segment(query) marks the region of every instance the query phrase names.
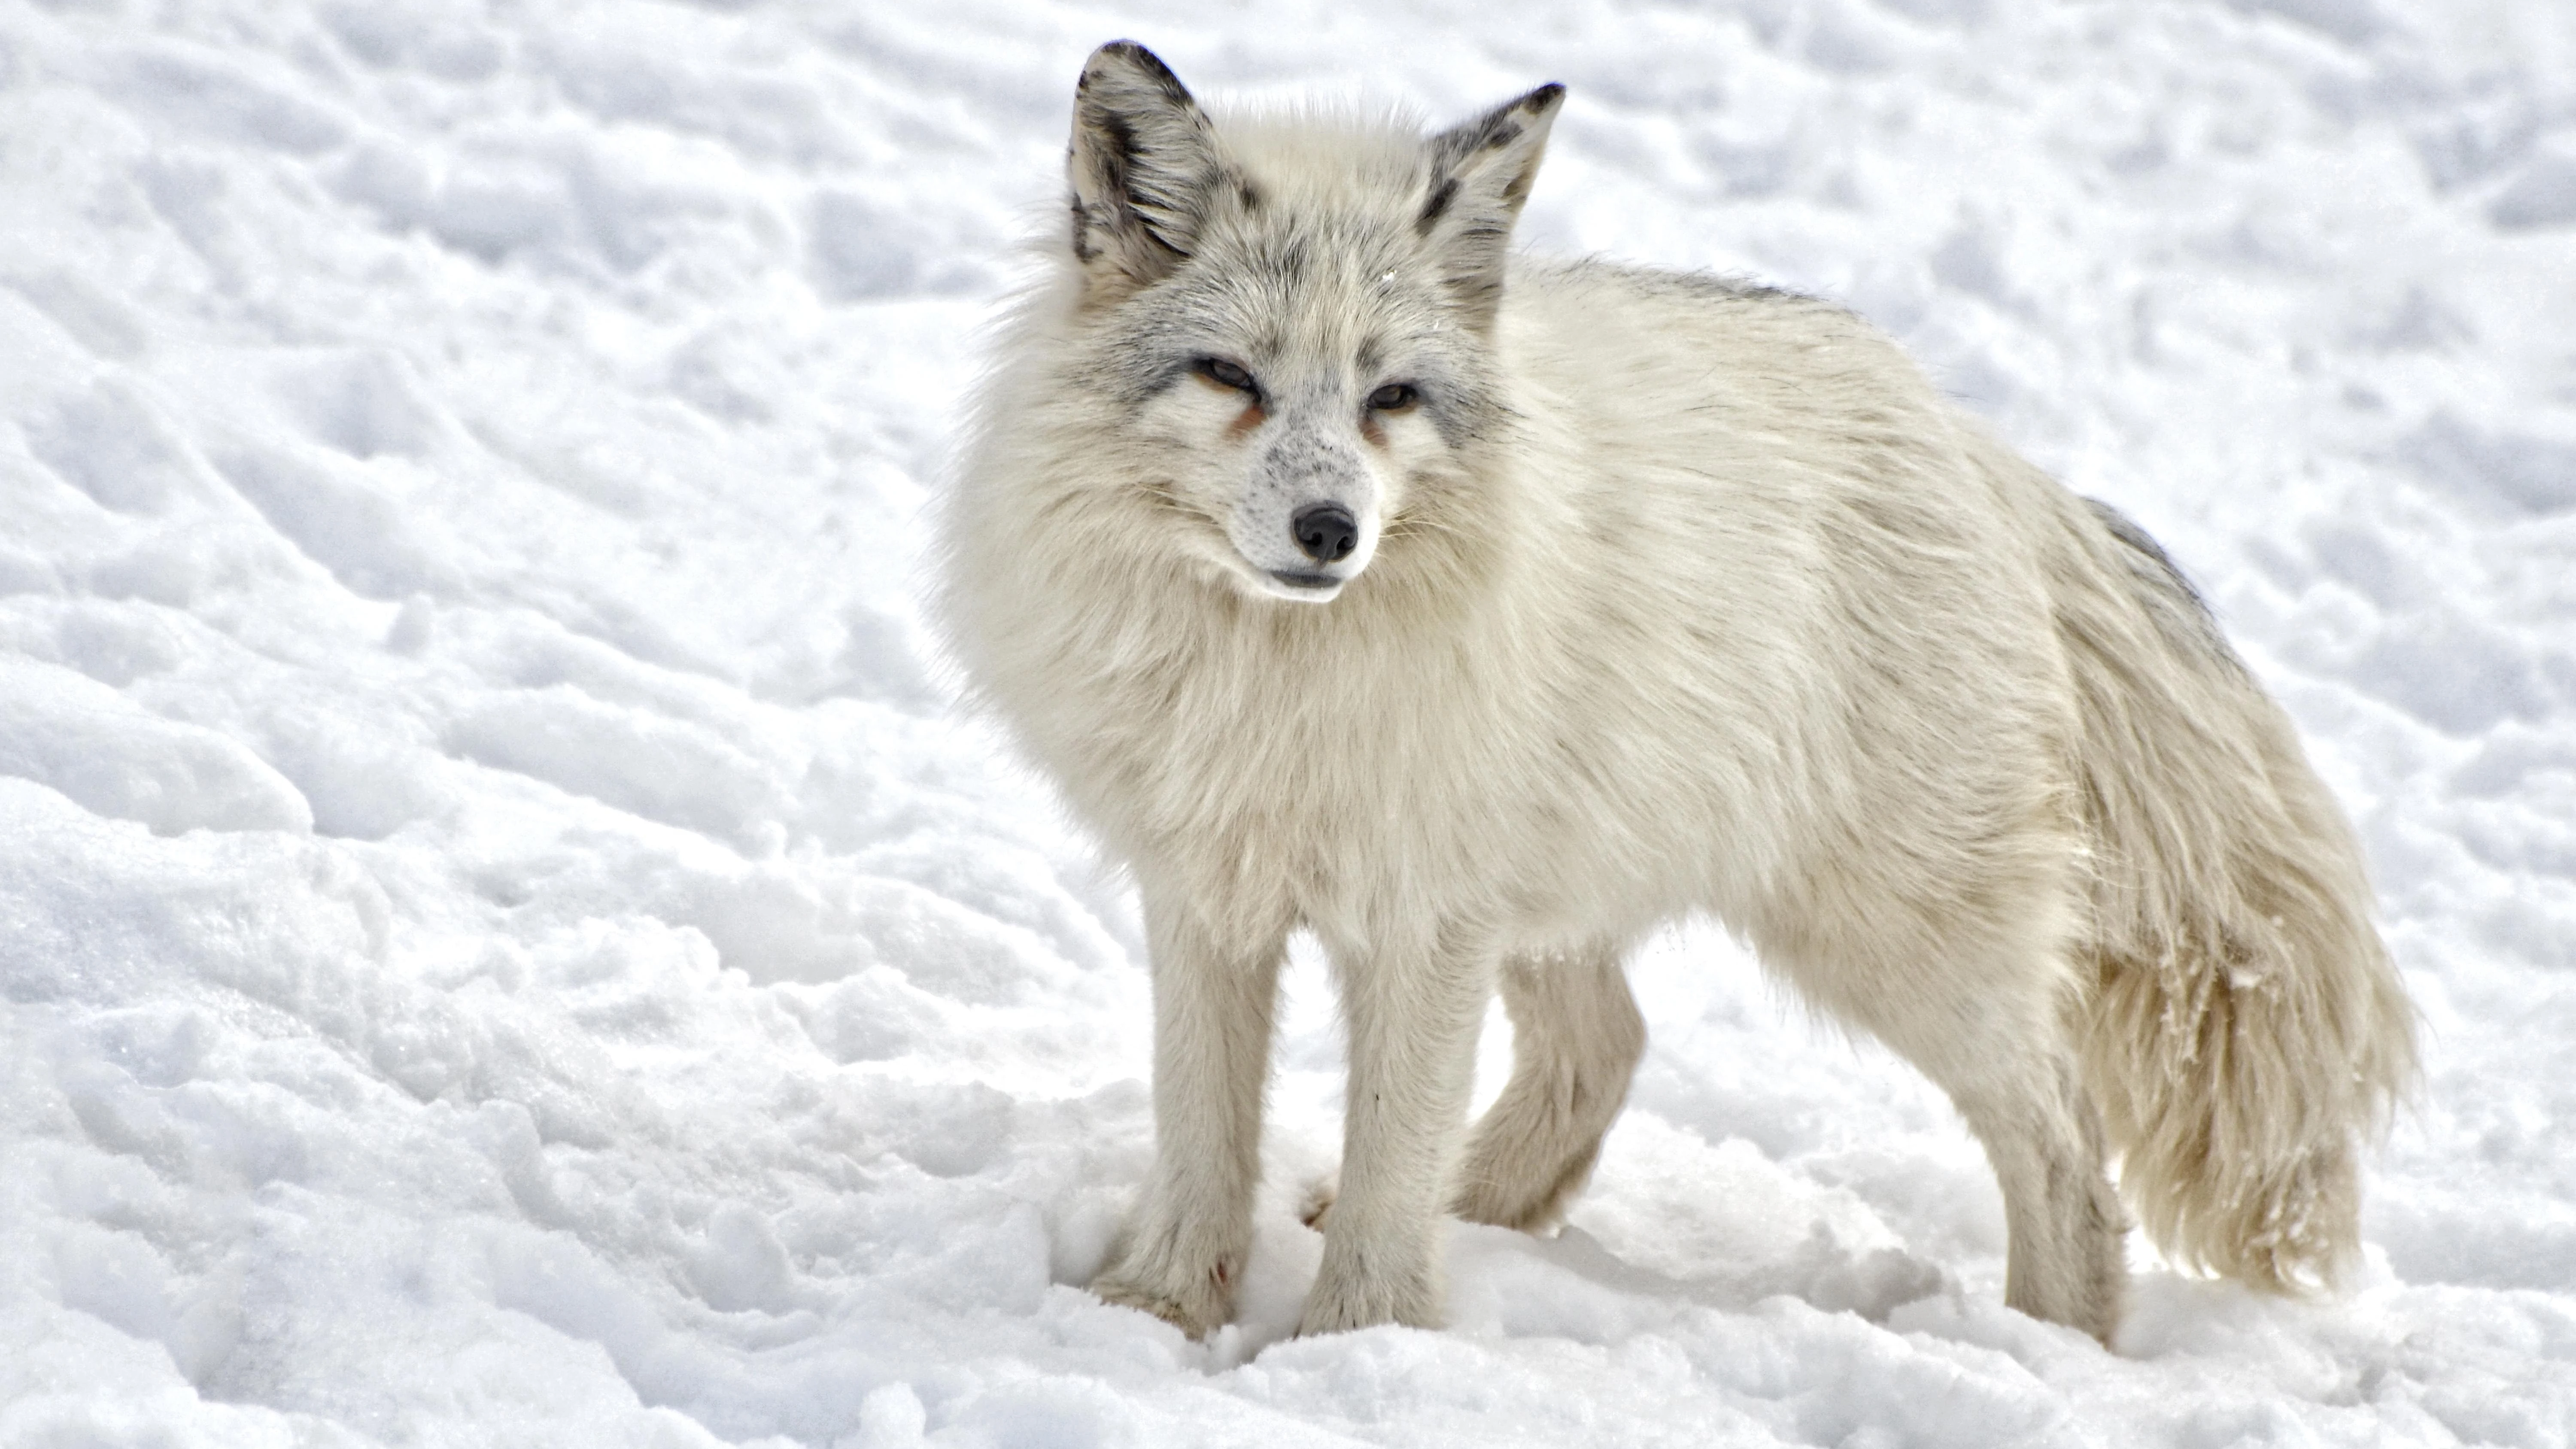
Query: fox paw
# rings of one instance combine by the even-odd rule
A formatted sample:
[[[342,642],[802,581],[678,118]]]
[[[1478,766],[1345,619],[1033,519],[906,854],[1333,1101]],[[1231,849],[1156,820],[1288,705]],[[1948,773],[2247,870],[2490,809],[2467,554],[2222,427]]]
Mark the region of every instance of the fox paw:
[[[1104,1270],[1090,1282],[1088,1290],[1108,1304],[1141,1310],[1177,1327],[1193,1340],[1202,1340],[1231,1319],[1233,1272],[1221,1261],[1202,1274],[1156,1273],[1123,1263]]]
[[[1309,1229],[1321,1232],[1337,1197],[1337,1179],[1328,1176],[1317,1180],[1310,1185],[1298,1209],[1299,1221]]]
[[[1300,1337],[1354,1330],[1389,1323],[1433,1329],[1444,1326],[1440,1291],[1436,1278],[1428,1271],[1387,1274],[1336,1272],[1329,1260],[1305,1301],[1296,1333]]]

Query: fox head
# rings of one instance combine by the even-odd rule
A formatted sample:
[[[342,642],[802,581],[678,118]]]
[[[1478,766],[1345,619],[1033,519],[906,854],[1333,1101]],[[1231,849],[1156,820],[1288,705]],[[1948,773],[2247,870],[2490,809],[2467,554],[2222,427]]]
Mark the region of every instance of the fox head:
[[[1437,494],[1507,417],[1491,349],[1511,229],[1528,193],[1564,88],[1546,84],[1459,127],[1426,137],[1385,124],[1310,115],[1231,120],[1220,130],[1163,62],[1134,42],[1112,42],[1091,55],[1077,87],[1071,143],[1069,262],[1085,323],[1072,365],[1079,385],[1115,394],[1127,456],[1145,473],[1131,482],[1182,517],[1184,548],[1236,588],[1259,597],[1330,602],[1408,527],[1437,528]]]

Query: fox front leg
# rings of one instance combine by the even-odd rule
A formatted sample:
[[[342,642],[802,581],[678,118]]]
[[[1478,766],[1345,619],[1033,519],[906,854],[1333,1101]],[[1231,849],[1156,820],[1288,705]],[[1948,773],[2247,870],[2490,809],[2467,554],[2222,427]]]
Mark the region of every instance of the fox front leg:
[[[1285,928],[1262,932],[1252,941],[1227,941],[1184,902],[1157,899],[1149,890],[1145,902],[1155,1010],[1154,1104],[1157,1154],[1143,1193],[1091,1290],[1107,1302],[1142,1309],[1201,1339],[1229,1320],[1251,1242],[1251,1210],[1259,1173],[1259,1144],[1279,969],[1285,952]]]
[[[1391,1322],[1434,1328],[1442,1324],[1441,1220],[1471,1092],[1476,1041],[1496,969],[1489,954],[1451,941],[1435,940],[1411,948],[1335,954],[1349,1035],[1350,1062],[1342,1168],[1337,1195],[1322,1223],[1326,1249],[1297,1328],[1302,1336]]]

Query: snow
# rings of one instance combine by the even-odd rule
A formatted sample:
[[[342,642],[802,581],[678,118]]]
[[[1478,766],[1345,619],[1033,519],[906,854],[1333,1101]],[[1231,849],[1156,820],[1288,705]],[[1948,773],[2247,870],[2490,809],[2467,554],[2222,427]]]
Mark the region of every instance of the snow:
[[[2007,6],[1980,0],[1738,0],[1704,6],[1209,6],[1020,0],[894,5],[8,0],[0,9],[0,1445],[2103,1444],[2576,1443],[2576,220],[2576,14],[2552,1],[2180,0],[2159,7]],[[1264,1202],[1240,1322],[1204,1346],[1081,1292],[1150,1156],[1145,987],[1133,897],[954,696],[919,616],[924,507],[1020,236],[1052,224],[1072,76],[1092,44],[1138,36],[1204,93],[1367,93],[1452,119],[1553,78],[1573,90],[1524,227],[1532,245],[1748,273],[1860,308],[2048,468],[2138,517],[2194,573],[2362,826],[2427,1037],[2427,1079],[2370,1176],[2369,1269],[2346,1297],[2289,1303],[2174,1274],[2143,1248],[2117,1352],[2003,1310],[2000,1203],[1975,1143],[1907,1068],[1810,1025],[1707,927],[1656,942],[1635,971],[1655,1043],[1590,1194],[1557,1239],[1455,1227],[1451,1329],[1287,1339],[1320,1247],[1293,1211],[1336,1152],[1340,1050],[1319,965],[1301,957],[1279,1057]]]

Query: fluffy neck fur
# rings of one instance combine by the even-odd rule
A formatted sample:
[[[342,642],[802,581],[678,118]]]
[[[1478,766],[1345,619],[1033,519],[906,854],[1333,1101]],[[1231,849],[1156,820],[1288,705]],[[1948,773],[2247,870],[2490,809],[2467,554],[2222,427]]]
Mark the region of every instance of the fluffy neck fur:
[[[1320,843],[1359,825],[1403,836],[1456,812],[1407,810],[1405,793],[1492,788],[1491,762],[1530,728],[1510,680],[1547,677],[1513,661],[1554,648],[1560,629],[1532,608],[1547,592],[1507,587],[1513,574],[1551,567],[1543,537],[1520,525],[1543,505],[1505,459],[1510,426],[1461,450],[1452,469],[1418,480],[1372,567],[1326,607],[1251,597],[1213,565],[1175,548],[1175,539],[1211,529],[1138,467],[1118,435],[1117,413],[1095,396],[1065,404],[1068,359],[1082,352],[1079,279],[1061,278],[1025,300],[1005,355],[1025,359],[989,389],[976,452],[946,519],[948,630],[987,706],[1015,724],[1024,747],[1070,791],[1069,804],[1143,875],[1166,870],[1227,884],[1198,894],[1361,934],[1396,881],[1337,881]],[[1013,586],[962,590],[954,580],[994,578],[996,570],[1018,570]],[[1226,840],[1222,851],[1181,851],[1177,841]],[[1462,843],[1414,841],[1426,859]],[[1216,774],[1254,778],[1255,788],[1216,781]]]

